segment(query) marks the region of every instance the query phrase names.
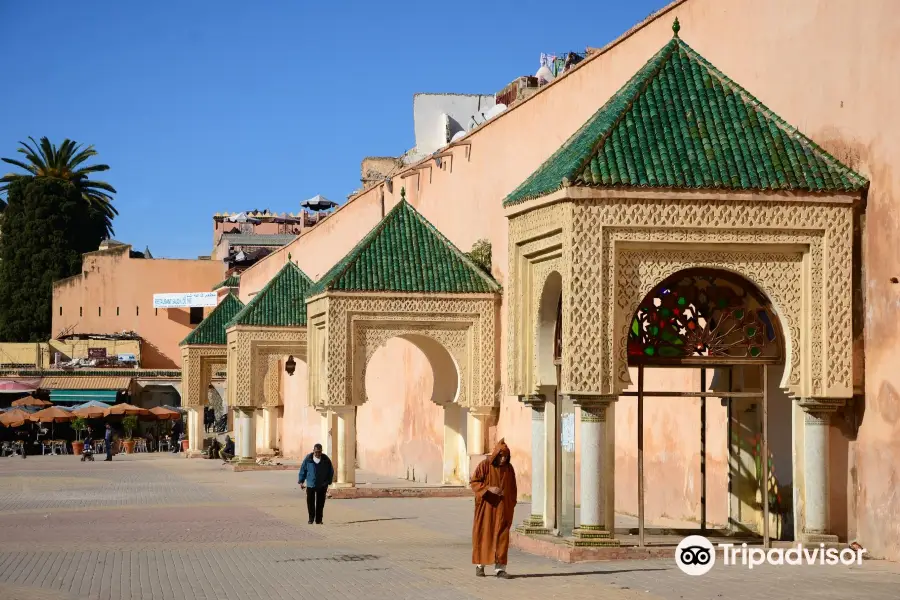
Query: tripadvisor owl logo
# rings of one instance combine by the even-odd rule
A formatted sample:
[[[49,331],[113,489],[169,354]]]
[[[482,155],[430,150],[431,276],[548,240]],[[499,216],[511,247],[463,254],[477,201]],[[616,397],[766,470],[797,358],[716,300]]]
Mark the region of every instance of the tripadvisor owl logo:
[[[675,561],[680,570],[688,575],[695,576],[704,575],[712,569],[716,561],[716,555],[715,550],[711,542],[703,536],[694,535],[684,538],[678,545],[675,552]]]
[[[738,545],[729,543],[716,545],[722,553],[724,566],[745,566],[750,569],[766,564],[778,566],[783,565],[797,566],[802,565],[844,565],[861,564],[867,549],[857,546],[839,549],[831,547],[827,548],[823,542],[818,547],[808,548],[800,544],[791,548],[774,548],[750,547],[745,543]],[[716,562],[716,550],[711,542],[703,536],[693,535],[685,538],[678,544],[675,554],[675,561],[681,571],[692,576],[704,575],[714,567]]]

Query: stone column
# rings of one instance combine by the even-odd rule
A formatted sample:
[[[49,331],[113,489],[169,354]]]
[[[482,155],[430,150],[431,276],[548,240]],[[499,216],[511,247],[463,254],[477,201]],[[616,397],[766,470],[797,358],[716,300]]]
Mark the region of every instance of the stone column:
[[[331,460],[336,474],[338,467],[338,456],[336,451],[337,429],[337,420],[334,412],[327,409],[317,409],[321,417],[320,425],[321,427],[320,440],[317,442],[322,444],[323,451]],[[311,452],[312,448],[302,450],[305,452]]]
[[[336,487],[355,487],[356,413],[354,405],[333,410],[337,417],[337,446]]]
[[[251,463],[255,464],[256,454],[256,409],[253,407],[234,407],[235,415],[236,456],[239,463]]]
[[[531,515],[516,529],[521,533],[532,535],[544,535],[549,534],[549,530],[546,526],[544,515],[545,497],[545,405],[545,397],[541,395],[533,395],[531,396],[520,397],[520,400],[531,408],[532,423],[531,428]]]
[[[804,413],[804,484],[805,520],[801,536],[804,543],[838,542],[838,537],[829,533],[829,435],[831,415],[835,407],[809,403],[801,403]]]
[[[482,457],[486,454],[485,447],[485,436],[487,428],[487,422],[490,416],[490,409],[484,409],[480,407],[476,407],[469,411],[470,420],[467,429],[467,453],[471,457],[477,456]]]
[[[569,542],[575,546],[619,546],[619,541],[613,538],[613,532],[607,530],[606,510],[614,510],[613,506],[607,507],[608,488],[614,485],[613,474],[607,467],[610,462],[605,459],[604,453],[607,449],[606,436],[607,424],[606,420],[607,410],[616,398],[596,397],[575,397],[574,402],[581,407],[580,444],[581,449],[580,490],[580,523],[573,533],[573,539]]]
[[[262,409],[263,427],[263,448],[267,451],[275,451],[277,447],[277,421],[279,409],[277,406],[267,406]]]
[[[203,421],[203,406],[193,406],[188,408],[187,433],[189,442],[188,451],[185,455],[186,458],[195,458],[203,455],[203,436],[204,432]]]

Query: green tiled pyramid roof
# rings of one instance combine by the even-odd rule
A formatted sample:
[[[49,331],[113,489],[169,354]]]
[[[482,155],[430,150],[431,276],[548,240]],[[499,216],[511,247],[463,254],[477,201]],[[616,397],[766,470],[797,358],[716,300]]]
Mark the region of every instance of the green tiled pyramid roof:
[[[813,192],[858,192],[869,183],[771,111],[679,39],[677,35],[655,55],[555,153],[503,201],[506,207],[551,193],[567,186],[745,190],[791,190]]]
[[[227,325],[227,327],[240,324],[245,325],[295,327],[306,326],[306,312],[305,295],[312,282],[308,276],[294,263],[289,261],[234,317]]]
[[[230,292],[202,322],[182,341],[179,345],[226,345],[226,325],[245,305]]]
[[[499,290],[499,284],[473,262],[407,202],[404,198],[340,261],[307,291],[308,298],[329,290],[440,293],[487,293]]]
[[[227,278],[221,282],[215,285],[211,290],[214,291],[224,287],[239,287],[240,277],[239,275],[232,275]]]

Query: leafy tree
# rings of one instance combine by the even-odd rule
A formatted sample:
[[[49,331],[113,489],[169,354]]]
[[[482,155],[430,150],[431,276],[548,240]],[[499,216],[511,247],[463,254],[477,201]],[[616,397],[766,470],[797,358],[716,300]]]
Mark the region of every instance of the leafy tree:
[[[489,275],[491,274],[492,260],[492,250],[491,243],[486,239],[481,239],[474,243],[470,252],[466,253],[471,260]]]
[[[66,138],[59,147],[51,143],[47,137],[42,137],[39,143],[30,137],[32,145],[22,141],[18,152],[25,155],[27,162],[5,158],[0,159],[24,170],[29,174],[11,173],[0,178],[0,193],[8,191],[11,184],[16,181],[44,178],[57,179],[70,183],[77,188],[92,218],[103,224],[105,234],[109,236],[113,235],[112,220],[119,212],[112,205],[112,195],[117,191],[109,184],[102,181],[90,181],[89,176],[93,173],[107,171],[110,166],[103,164],[80,166],[88,159],[97,155],[92,145],[85,148]],[[6,204],[0,199],[0,210],[6,209]]]
[[[27,156],[28,162],[2,159],[27,171],[25,175],[12,173],[0,178],[0,192],[6,192],[6,202],[1,203],[0,234],[0,339],[5,341],[30,342],[46,341],[51,334],[52,282],[80,273],[82,253],[97,249],[101,240],[112,232],[111,220],[117,212],[111,204],[113,189],[109,184],[88,180],[90,173],[107,170],[106,164],[78,168],[95,153],[91,146],[84,150],[68,139],[58,148],[43,137],[37,150],[23,143],[19,151]]]

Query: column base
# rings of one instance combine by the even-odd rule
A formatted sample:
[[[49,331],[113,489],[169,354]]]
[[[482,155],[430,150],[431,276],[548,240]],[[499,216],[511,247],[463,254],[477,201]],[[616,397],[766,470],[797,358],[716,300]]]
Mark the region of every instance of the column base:
[[[834,543],[838,543],[839,539],[837,535],[814,532],[804,532],[800,534],[800,541],[805,544]]]
[[[548,535],[551,531],[544,526],[543,516],[532,514],[520,525],[515,528],[516,532],[528,535]]]
[[[234,465],[256,465],[256,458],[246,457],[235,457],[228,463]]]
[[[201,458],[206,457],[207,453],[200,450],[191,450],[189,449],[183,453],[185,458]]]
[[[604,529],[600,526],[582,526],[573,530],[573,536],[566,540],[567,545],[575,547],[620,547],[620,540],[613,538],[612,533]]]

